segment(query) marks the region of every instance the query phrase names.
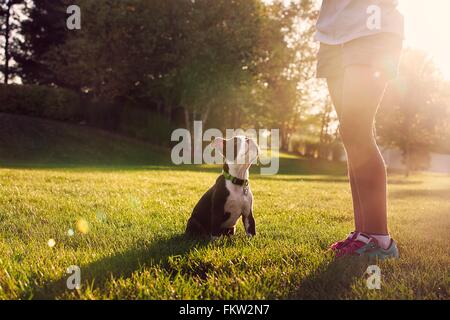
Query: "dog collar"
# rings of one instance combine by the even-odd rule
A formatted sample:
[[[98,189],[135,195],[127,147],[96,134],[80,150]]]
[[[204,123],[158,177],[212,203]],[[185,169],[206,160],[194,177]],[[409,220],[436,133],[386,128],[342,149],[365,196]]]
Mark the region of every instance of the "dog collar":
[[[226,180],[228,180],[232,182],[233,184],[241,186],[246,187],[249,185],[249,180],[245,179],[240,179],[236,177],[233,176],[224,170],[223,170],[222,174]]]

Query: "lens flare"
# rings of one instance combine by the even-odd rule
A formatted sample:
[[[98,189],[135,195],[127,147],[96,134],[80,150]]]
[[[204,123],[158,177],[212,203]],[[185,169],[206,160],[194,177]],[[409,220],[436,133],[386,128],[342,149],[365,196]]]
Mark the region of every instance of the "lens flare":
[[[56,243],[54,239],[49,239],[47,243],[50,248],[53,248],[56,244]]]
[[[84,219],[79,219],[77,222],[76,227],[79,233],[85,234],[89,233],[89,223]]]
[[[105,222],[107,218],[106,214],[103,212],[100,211],[96,213],[96,217],[97,221],[101,222]]]

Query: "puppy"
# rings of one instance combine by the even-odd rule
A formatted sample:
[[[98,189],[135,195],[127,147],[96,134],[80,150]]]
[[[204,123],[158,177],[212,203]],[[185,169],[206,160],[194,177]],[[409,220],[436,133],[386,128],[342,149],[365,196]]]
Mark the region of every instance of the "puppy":
[[[256,161],[259,155],[259,147],[255,141],[246,137],[241,136],[237,136],[227,140],[220,138],[216,138],[212,144],[213,148],[224,157],[223,172],[217,179],[214,185],[204,194],[195,207],[190,218],[187,223],[186,234],[191,237],[209,237],[215,239],[223,235],[234,235],[238,219],[242,216],[243,223],[248,236],[256,236],[255,221],[253,215],[253,196],[249,186],[249,169],[253,162]]]

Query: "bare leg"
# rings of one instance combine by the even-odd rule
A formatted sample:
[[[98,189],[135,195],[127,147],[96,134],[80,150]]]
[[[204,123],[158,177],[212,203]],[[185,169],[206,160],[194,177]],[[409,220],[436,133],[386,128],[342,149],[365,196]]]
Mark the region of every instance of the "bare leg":
[[[341,134],[347,153],[360,202],[360,207],[362,214],[362,226],[361,231],[370,234],[388,235],[387,223],[387,203],[386,170],[384,161],[375,140],[373,127],[375,115],[386,88],[387,80],[374,76],[374,71],[368,66],[356,65],[347,67],[344,74],[340,124]]]
[[[360,232],[364,229],[362,219],[362,213],[360,201],[358,193],[356,186],[354,175],[349,157],[347,155],[348,163],[348,174],[350,182],[353,204],[354,216],[355,230]],[[342,107],[343,79],[344,77],[328,78],[327,80],[329,92],[336,110],[339,119],[341,119]]]

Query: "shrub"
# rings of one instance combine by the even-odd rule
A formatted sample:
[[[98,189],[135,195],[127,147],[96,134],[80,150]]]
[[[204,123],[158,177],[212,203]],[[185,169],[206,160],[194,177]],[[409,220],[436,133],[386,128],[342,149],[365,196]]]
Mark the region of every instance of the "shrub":
[[[145,108],[133,107],[121,107],[120,117],[118,123],[118,131],[129,136],[149,141],[155,144],[167,146],[170,144],[171,133],[175,128],[167,119],[158,114],[152,112]]]
[[[112,103],[90,102],[88,98],[66,89],[53,87],[32,85],[0,85],[0,112],[11,113],[67,122],[78,123],[82,122],[91,126],[111,131],[151,142],[155,144],[167,146],[170,142],[170,134],[174,128],[170,121],[158,114],[148,109],[136,106],[122,105]]]
[[[55,120],[66,121],[77,121],[84,118],[84,109],[81,102],[80,96],[76,93],[66,89],[45,86],[29,85],[0,85],[0,112],[12,113],[17,114],[39,117]]]

